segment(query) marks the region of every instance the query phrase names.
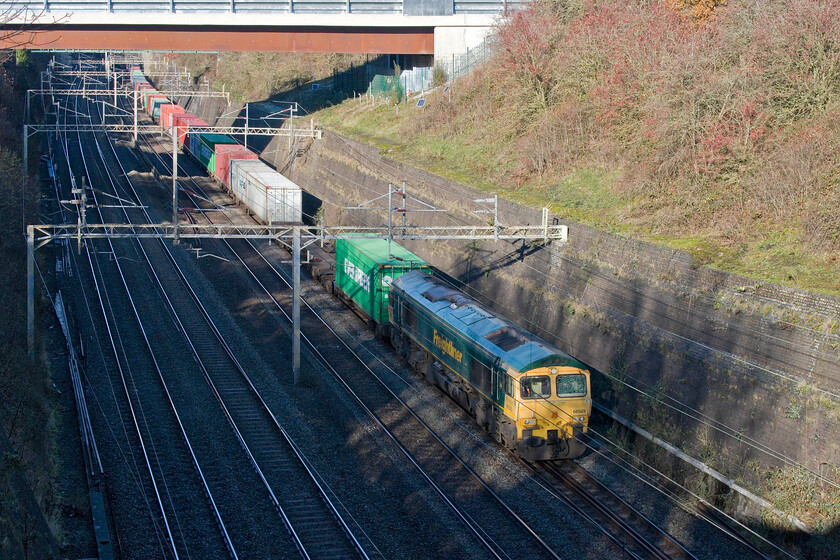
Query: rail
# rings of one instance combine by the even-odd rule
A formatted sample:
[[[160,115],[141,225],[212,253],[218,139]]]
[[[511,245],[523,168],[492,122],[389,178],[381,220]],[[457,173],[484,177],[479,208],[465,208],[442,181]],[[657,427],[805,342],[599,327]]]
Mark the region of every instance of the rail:
[[[594,513],[590,518],[598,517],[603,521],[602,526],[636,558],[649,558],[657,560],[698,560],[687,550],[666,532],[574,463],[563,465],[549,463],[540,466],[544,471],[561,484],[584,504],[588,510]]]
[[[258,475],[302,556],[308,558],[324,554],[345,558],[356,556],[367,558],[366,553],[319,482],[299,448],[278,421],[252,382],[177,262],[169,247],[161,241],[160,245],[171,266],[156,269],[142,247],[143,254],[179,328],[184,334],[196,360],[203,371],[206,380],[245,453]],[[274,490],[290,480],[295,480],[297,491],[294,497]],[[135,199],[140,200],[139,194],[131,187]],[[227,375],[231,371],[238,372],[238,377]],[[311,554],[314,547],[320,551],[318,555]],[[145,219],[152,220],[144,208]],[[179,284],[182,289],[173,289],[173,284]],[[329,527],[334,521],[339,527]]]

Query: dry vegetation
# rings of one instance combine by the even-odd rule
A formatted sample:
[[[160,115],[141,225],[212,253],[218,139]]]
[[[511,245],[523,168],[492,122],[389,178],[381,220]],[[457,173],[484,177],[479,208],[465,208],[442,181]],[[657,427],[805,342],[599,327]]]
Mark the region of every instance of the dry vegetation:
[[[616,231],[691,251],[701,264],[795,286],[840,294],[840,237],[838,173],[840,126],[840,0],[769,0],[764,2],[704,0],[540,0],[498,25],[499,45],[492,60],[455,85],[453,97],[431,95],[425,111],[369,111],[351,103],[322,113],[321,119],[342,131],[389,147],[394,157],[420,163],[438,173],[533,204],[550,204],[558,214]]]
[[[293,90],[312,81],[331,75],[334,70],[342,70],[352,63],[364,62],[365,55],[344,54],[252,52],[228,52],[217,54],[173,54],[166,57],[181,66],[186,66],[196,81],[207,78],[215,89],[225,89],[232,92],[242,101],[252,102],[264,100],[278,93]]]
[[[15,66],[14,53],[0,50],[0,252],[3,264],[0,270],[0,414],[0,558],[22,558],[45,557],[52,537],[34,522],[40,515],[26,485],[21,486],[23,474],[39,505],[51,518],[52,530],[57,531],[58,504],[55,494],[56,457],[55,452],[55,421],[47,371],[40,361],[33,365],[27,358],[26,321],[26,253],[23,223],[34,223],[39,188],[37,180],[30,180],[26,193],[22,192],[21,141],[19,134],[22,125],[24,92],[29,87],[27,70]]]

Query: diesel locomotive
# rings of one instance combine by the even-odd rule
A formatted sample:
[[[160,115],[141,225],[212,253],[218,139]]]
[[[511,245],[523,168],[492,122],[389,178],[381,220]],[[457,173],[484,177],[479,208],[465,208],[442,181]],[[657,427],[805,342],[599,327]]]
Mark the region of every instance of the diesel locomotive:
[[[424,372],[428,381],[442,389],[500,442],[525,460],[534,461],[575,458],[585,451],[579,437],[586,431],[591,409],[590,375],[585,365],[437,278],[420,271],[413,271],[398,277],[391,284],[388,310],[391,342],[397,350],[413,367]]]
[[[365,318],[378,335],[386,337],[408,363],[446,393],[499,441],[524,459],[534,461],[575,458],[585,449],[579,438],[586,430],[591,411],[590,375],[585,365],[434,276],[429,264],[402,247],[384,240],[372,238],[338,239],[332,290]]]

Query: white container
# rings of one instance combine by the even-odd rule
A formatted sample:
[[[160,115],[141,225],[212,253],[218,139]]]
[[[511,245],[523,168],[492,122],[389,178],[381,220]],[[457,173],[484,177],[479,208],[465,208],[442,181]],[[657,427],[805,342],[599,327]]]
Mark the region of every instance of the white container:
[[[285,223],[300,223],[302,218],[302,196],[300,187],[261,161],[260,160],[230,160],[230,189],[236,200],[241,201],[256,218],[264,224]]]

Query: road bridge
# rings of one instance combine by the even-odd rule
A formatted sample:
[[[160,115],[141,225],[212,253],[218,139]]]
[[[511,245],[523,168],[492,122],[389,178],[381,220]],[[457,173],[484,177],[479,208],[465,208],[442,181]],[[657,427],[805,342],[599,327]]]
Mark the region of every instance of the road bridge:
[[[6,29],[29,29],[25,34],[9,39],[0,32],[0,48],[16,47],[23,40],[32,48],[71,50],[226,51],[331,52],[382,54],[422,54],[440,57],[464,53],[483,39],[501,15],[521,5],[525,1],[489,0],[1,0],[0,4],[7,12]]]

